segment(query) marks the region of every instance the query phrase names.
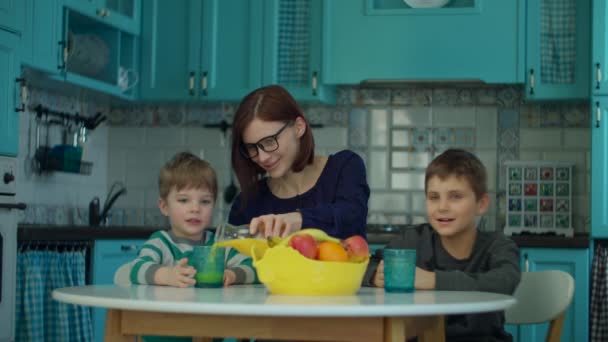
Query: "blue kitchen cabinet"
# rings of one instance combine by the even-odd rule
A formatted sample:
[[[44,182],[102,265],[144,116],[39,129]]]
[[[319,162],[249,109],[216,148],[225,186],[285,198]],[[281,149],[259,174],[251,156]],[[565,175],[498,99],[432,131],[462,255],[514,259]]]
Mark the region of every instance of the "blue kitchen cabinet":
[[[63,0],[68,7],[88,16],[93,17],[110,25],[118,28],[123,31],[128,32],[135,35],[139,35],[141,27],[141,0]]]
[[[524,67],[524,42],[523,27],[525,10],[522,1],[507,1],[453,0],[444,8],[410,8],[402,1],[378,0],[335,0],[323,2],[323,27],[324,81],[328,84],[357,84],[363,81],[377,80],[384,81],[404,80],[417,81],[483,81],[489,83],[523,83]]]
[[[19,92],[20,88],[18,80],[19,66],[20,61],[18,51],[19,38],[16,34],[0,29],[0,155],[9,156],[17,156],[18,151],[19,113],[17,109],[21,107]]]
[[[262,51],[262,24],[263,2],[249,0],[227,0],[184,1],[155,0],[143,2],[143,17],[141,65],[142,80],[140,87],[140,99],[148,100],[238,101],[249,92],[261,85]]]
[[[263,85],[278,84],[286,88],[298,101],[335,103],[335,87],[323,84],[323,33],[322,11],[323,1],[319,0],[270,0],[264,2],[264,66]]]
[[[592,46],[591,87],[593,95],[608,95],[608,11],[607,0],[592,0],[593,7],[592,12]]]
[[[60,44],[62,27],[62,21],[61,0],[24,0],[25,12],[24,28],[22,36],[22,64],[28,67],[36,69],[47,73],[58,74],[60,70],[58,66],[62,64],[62,57],[63,49]]]
[[[589,24],[591,4],[589,0],[571,0],[567,1],[527,1],[526,26],[526,82],[525,97],[529,100],[557,100],[588,99],[590,95],[589,77],[590,49],[590,39],[591,29]]]
[[[22,1],[23,0],[0,0],[0,29],[15,33],[22,31],[23,21],[23,11],[24,7]]]
[[[592,99],[591,108],[591,175],[591,193],[591,234],[593,238],[600,238],[604,239],[608,238],[608,138],[608,97],[601,96],[597,96]]]
[[[521,248],[520,253],[522,271],[562,270],[572,275],[575,281],[575,290],[573,299],[566,312],[566,316],[563,324],[561,341],[588,341],[589,333],[589,297],[590,262],[589,249],[543,248]],[[509,325],[505,328],[513,335],[515,341],[545,341],[546,334],[549,324],[523,325],[519,326]]]
[[[131,261],[136,257],[139,250],[146,240],[140,239],[131,239],[129,240],[97,240],[94,244],[91,279],[92,283],[96,285],[113,284],[114,274],[119,267],[124,264]],[[106,315],[106,309],[93,308],[93,325],[95,341],[104,341],[104,334]]]

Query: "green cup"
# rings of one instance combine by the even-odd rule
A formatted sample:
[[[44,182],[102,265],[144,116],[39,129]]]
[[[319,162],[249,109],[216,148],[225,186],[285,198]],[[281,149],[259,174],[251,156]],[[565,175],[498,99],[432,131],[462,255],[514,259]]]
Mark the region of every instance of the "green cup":
[[[189,259],[188,264],[196,269],[197,272],[195,276],[196,283],[195,287],[206,288],[222,287],[223,285],[224,270],[225,266],[225,248],[223,247],[204,245],[206,246],[195,246]]]
[[[384,265],[385,287],[385,291],[390,292],[414,292],[416,260],[416,249],[384,249]]]

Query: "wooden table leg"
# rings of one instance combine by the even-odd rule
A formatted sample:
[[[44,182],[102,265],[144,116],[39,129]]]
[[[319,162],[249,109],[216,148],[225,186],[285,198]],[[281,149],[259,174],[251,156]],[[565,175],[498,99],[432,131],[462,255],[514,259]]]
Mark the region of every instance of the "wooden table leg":
[[[104,340],[107,342],[132,342],[136,340],[136,336],[132,335],[123,335],[121,327],[121,311],[119,310],[108,309],[107,312],[105,331],[105,335]]]
[[[406,318],[398,317],[391,318],[384,318],[384,342],[404,342],[406,339]]]
[[[418,342],[426,342],[445,341],[445,321],[443,316],[435,316],[433,317],[428,317],[428,324],[426,329],[420,331],[418,338]]]

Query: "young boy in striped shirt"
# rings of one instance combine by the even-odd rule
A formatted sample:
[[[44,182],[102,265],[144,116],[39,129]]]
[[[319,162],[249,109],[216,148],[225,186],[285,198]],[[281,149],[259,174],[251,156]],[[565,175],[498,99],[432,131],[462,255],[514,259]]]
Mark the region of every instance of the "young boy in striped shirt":
[[[139,251],[136,259],[120,267],[115,274],[114,283],[119,284],[138,284],[161,285],[180,287],[188,287],[195,284],[195,269],[188,265],[188,258],[191,254],[194,246],[203,244],[204,232],[211,222],[218,189],[215,171],[207,162],[188,152],[183,152],[177,154],[160,169],[159,186],[160,197],[158,203],[160,211],[169,218],[171,230],[154,232]],[[224,274],[224,287],[233,284],[253,283],[257,281],[256,273],[252,266],[251,259],[230,248],[226,252],[226,268]]]

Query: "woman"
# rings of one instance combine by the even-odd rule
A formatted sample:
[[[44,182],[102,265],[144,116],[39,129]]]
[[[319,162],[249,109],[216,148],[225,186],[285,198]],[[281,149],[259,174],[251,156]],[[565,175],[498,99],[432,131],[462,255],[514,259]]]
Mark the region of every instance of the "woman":
[[[285,236],[303,228],[320,228],[333,237],[344,238],[354,235],[366,236],[365,231],[369,192],[363,160],[355,153],[345,150],[329,156],[315,156],[313,134],[303,113],[293,97],[282,87],[274,85],[260,88],[247,95],[239,105],[233,123],[232,148],[232,163],[242,191],[234,201],[228,221],[233,224],[249,224],[251,234],[260,233],[265,236]]]

